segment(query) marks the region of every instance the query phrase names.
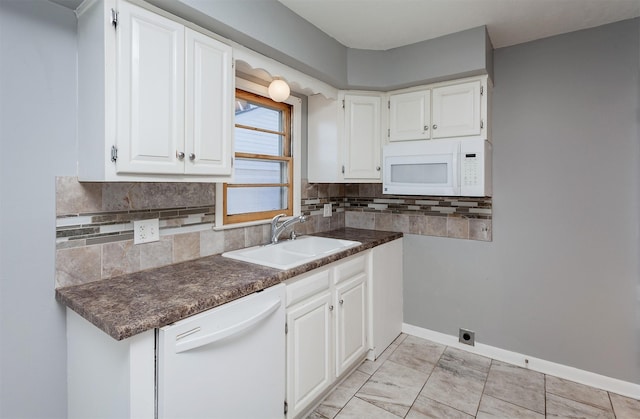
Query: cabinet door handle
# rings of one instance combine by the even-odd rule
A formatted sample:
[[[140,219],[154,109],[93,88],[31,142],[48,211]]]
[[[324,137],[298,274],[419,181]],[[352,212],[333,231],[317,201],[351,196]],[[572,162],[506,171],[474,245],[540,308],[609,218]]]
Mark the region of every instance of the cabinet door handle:
[[[340,299],[339,302],[341,305],[345,302],[344,301],[343,299]]]
[[[426,125],[424,127],[424,131],[428,131],[429,127],[430,126]]]
[[[196,157],[194,153],[190,153],[189,156],[189,160],[194,161]]]
[[[329,311],[333,311],[334,307],[335,306],[331,305],[329,307]]]
[[[435,124],[433,124],[433,128],[434,130],[437,129],[437,125]]]
[[[380,165],[379,167],[378,165],[376,168],[376,171],[380,171],[381,169]]]
[[[185,153],[181,151],[177,151],[176,154],[176,155],[179,160],[183,160],[185,156]]]

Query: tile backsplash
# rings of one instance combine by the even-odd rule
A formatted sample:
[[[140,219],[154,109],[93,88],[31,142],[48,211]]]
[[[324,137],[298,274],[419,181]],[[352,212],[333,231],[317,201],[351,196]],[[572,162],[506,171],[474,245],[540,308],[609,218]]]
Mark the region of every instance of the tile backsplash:
[[[269,242],[270,224],[265,224],[214,231],[215,209],[215,184],[195,183],[79,183],[75,177],[57,177],[56,182],[56,287],[80,284],[215,254]],[[298,234],[308,234],[345,227],[398,231],[406,233],[491,241],[491,199],[416,197],[401,197],[382,195],[380,184],[313,184],[302,180],[301,211],[308,217],[308,221],[293,227]],[[160,218],[160,241],[133,245],[133,220]],[[323,217],[323,208],[326,203],[332,203],[332,217]]]

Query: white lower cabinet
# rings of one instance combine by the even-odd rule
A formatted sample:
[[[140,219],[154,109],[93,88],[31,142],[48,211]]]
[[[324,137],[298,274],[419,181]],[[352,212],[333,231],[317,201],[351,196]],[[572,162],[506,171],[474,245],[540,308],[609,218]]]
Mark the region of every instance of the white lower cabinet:
[[[402,238],[378,246],[288,280],[285,287],[286,349],[286,388],[287,418],[302,418],[326,395],[335,384],[358,366],[368,353],[375,358],[401,332],[402,314]],[[158,384],[164,363],[162,350],[157,351],[163,333],[150,330],[121,341],[116,341],[71,310],[67,309],[68,385],[68,418],[100,417],[109,418],[161,418],[162,409],[155,411],[164,387]],[[251,386],[242,384],[248,380],[256,387],[262,363],[276,363],[269,360],[266,336],[257,344],[250,345],[258,351],[242,363],[248,369],[223,379],[226,386],[257,394]],[[282,345],[282,316],[276,331],[269,332]],[[162,329],[167,330],[198,319],[200,314]],[[171,383],[175,392],[183,391],[184,386],[175,385],[186,378],[180,378]],[[232,303],[209,310],[227,313]],[[187,358],[201,353],[200,348],[184,352]],[[272,373],[269,379],[260,383],[276,388]],[[215,322],[215,326],[229,331],[224,322]],[[187,395],[178,393],[178,400],[188,400]],[[187,334],[193,339],[191,331],[199,328],[187,327]],[[276,390],[279,404],[282,387]],[[205,382],[202,387],[211,388]]]
[[[369,262],[370,252],[365,252],[292,279],[287,283],[287,392],[288,418],[300,417],[321,398],[332,385],[352,368],[364,359],[368,349],[367,336],[368,325],[366,285],[369,277]]]
[[[288,329],[287,344],[287,399],[289,417],[294,417],[303,407],[308,405],[316,399],[332,382],[333,370],[332,366],[333,356],[332,351],[331,298],[330,292],[326,291],[294,307],[287,312],[287,325]]]
[[[397,337],[401,331],[403,320],[403,239],[402,238],[371,248],[371,278],[368,290],[369,330],[369,350],[368,359],[375,360]]]
[[[336,317],[336,376],[339,376],[346,371],[366,352],[367,348],[366,329],[367,331],[366,316],[366,275],[363,273],[348,281],[337,286],[335,293],[336,302],[335,306],[337,310]]]

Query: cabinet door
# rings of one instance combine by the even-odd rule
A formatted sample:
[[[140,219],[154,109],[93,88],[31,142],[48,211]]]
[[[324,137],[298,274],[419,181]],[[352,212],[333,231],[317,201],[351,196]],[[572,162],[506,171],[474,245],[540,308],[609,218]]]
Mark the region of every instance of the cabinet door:
[[[376,96],[345,95],[344,160],[344,166],[343,171],[345,179],[381,179],[380,163],[381,139],[380,116],[381,98]]]
[[[333,360],[331,335],[333,330],[331,323],[331,313],[333,309],[330,292],[328,290],[308,300],[289,309],[287,315],[287,389],[288,417],[295,417],[304,409],[333,382],[332,367]]]
[[[481,128],[480,89],[481,85],[481,81],[473,81],[464,83],[434,88],[432,94],[433,101],[432,130],[431,138],[441,138],[463,136],[481,135]]]
[[[138,173],[165,174],[184,173],[184,163],[176,157],[176,152],[183,150],[184,138],[184,27],[180,24],[127,2],[119,2],[119,22],[117,32],[117,138],[118,158],[115,166],[118,173]]]
[[[336,288],[336,298],[335,305],[337,309],[336,324],[336,376],[340,375],[353,365],[354,361],[366,352],[367,348],[366,329],[367,331],[366,316],[366,294],[365,290],[366,274],[363,273],[346,282],[339,284]]]
[[[231,175],[233,107],[232,47],[186,27],[186,59],[185,74],[186,80],[185,125],[185,173],[190,174],[215,175]]]
[[[428,90],[419,91],[390,95],[390,126],[389,141],[395,141],[430,139],[431,92]]]

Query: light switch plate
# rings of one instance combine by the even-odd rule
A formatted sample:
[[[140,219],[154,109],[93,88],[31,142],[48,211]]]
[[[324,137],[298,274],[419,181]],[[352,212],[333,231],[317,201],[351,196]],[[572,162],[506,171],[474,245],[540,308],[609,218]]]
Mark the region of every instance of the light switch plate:
[[[326,217],[331,217],[332,215],[332,204],[330,203],[325,203],[324,206],[323,216]]]
[[[144,220],[134,221],[134,244],[139,244],[151,242],[159,241],[159,219],[150,219]]]

